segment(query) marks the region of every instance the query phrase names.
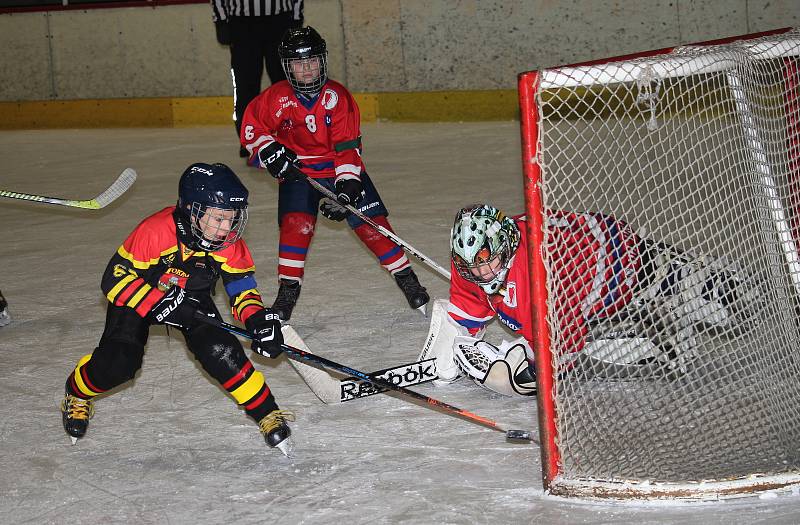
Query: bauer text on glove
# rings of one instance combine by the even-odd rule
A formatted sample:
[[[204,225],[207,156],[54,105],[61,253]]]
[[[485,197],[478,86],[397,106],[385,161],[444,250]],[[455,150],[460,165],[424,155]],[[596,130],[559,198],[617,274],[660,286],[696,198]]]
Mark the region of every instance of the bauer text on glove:
[[[165,324],[179,327],[180,328],[189,329],[193,325],[195,313],[199,306],[199,302],[194,298],[187,295],[185,290],[176,286],[166,292],[162,299],[156,303],[150,311],[150,315],[153,322],[157,324]]]

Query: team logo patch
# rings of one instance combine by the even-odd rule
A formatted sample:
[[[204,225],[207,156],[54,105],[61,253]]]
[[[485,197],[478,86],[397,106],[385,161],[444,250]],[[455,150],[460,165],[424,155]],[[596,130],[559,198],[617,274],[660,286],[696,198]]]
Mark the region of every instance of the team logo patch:
[[[330,110],[336,106],[338,102],[338,96],[335,91],[330,89],[326,89],[322,96],[322,104],[325,109]]]

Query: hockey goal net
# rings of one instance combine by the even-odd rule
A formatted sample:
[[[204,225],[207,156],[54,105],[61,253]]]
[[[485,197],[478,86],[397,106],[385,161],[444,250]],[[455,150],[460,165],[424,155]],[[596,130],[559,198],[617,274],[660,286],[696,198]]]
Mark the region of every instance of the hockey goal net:
[[[544,484],[549,493],[587,497],[708,499],[800,483],[800,257],[800,32],[790,29],[585,64],[524,73],[519,76],[522,139],[539,390],[538,398]],[[605,224],[597,249],[606,250],[605,269],[585,264],[586,250],[565,250],[557,227],[577,219],[572,231],[591,236],[598,224]],[[607,232],[627,228],[631,264],[613,260],[620,240]],[[581,323],[563,323],[564,307],[579,299],[589,301]],[[575,283],[595,282],[595,298],[577,297]],[[625,300],[609,300],[613,287],[626,281]],[[560,225],[551,219],[558,209],[576,213],[559,215]],[[595,308],[605,300],[613,312]]]

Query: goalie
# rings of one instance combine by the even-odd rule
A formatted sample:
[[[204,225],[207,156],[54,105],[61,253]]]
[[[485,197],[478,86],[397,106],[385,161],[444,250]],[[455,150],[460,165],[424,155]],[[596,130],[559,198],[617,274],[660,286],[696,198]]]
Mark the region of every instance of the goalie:
[[[719,261],[690,257],[669,246],[640,237],[624,222],[608,215],[555,211],[546,218],[552,278],[548,292],[555,299],[552,315],[559,322],[559,370],[571,367],[578,352],[628,364],[638,364],[661,359],[673,363],[693,347],[695,327],[702,325],[719,327],[742,323],[754,312],[759,293],[757,287],[747,287],[737,271]],[[453,382],[465,374],[485,388],[507,395],[533,395],[536,391],[532,319],[526,227],[524,217],[510,218],[492,206],[481,203],[459,210],[450,237],[452,276],[449,301],[435,300],[430,329],[420,359],[436,358],[438,382]],[[495,346],[482,340],[486,325],[495,316],[521,338]],[[672,334],[670,341],[651,340],[644,325],[671,322]]]

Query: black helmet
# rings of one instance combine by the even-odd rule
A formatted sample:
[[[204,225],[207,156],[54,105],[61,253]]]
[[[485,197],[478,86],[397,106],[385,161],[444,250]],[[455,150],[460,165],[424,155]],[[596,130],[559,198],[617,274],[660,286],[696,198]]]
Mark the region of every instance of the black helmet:
[[[224,164],[194,163],[185,170],[180,179],[179,186],[179,194],[176,217],[176,227],[181,241],[193,250],[212,251],[220,250],[236,242],[241,236],[247,221],[248,191],[232,170]]]
[[[327,80],[327,50],[325,41],[314,28],[310,27],[289,29],[284,35],[279,47],[278,52],[284,72],[290,84],[296,92],[309,96],[313,96],[319,93]],[[312,72],[318,67],[318,72],[314,77],[306,80],[296,78],[289,63],[297,60],[301,61],[307,71]]]

